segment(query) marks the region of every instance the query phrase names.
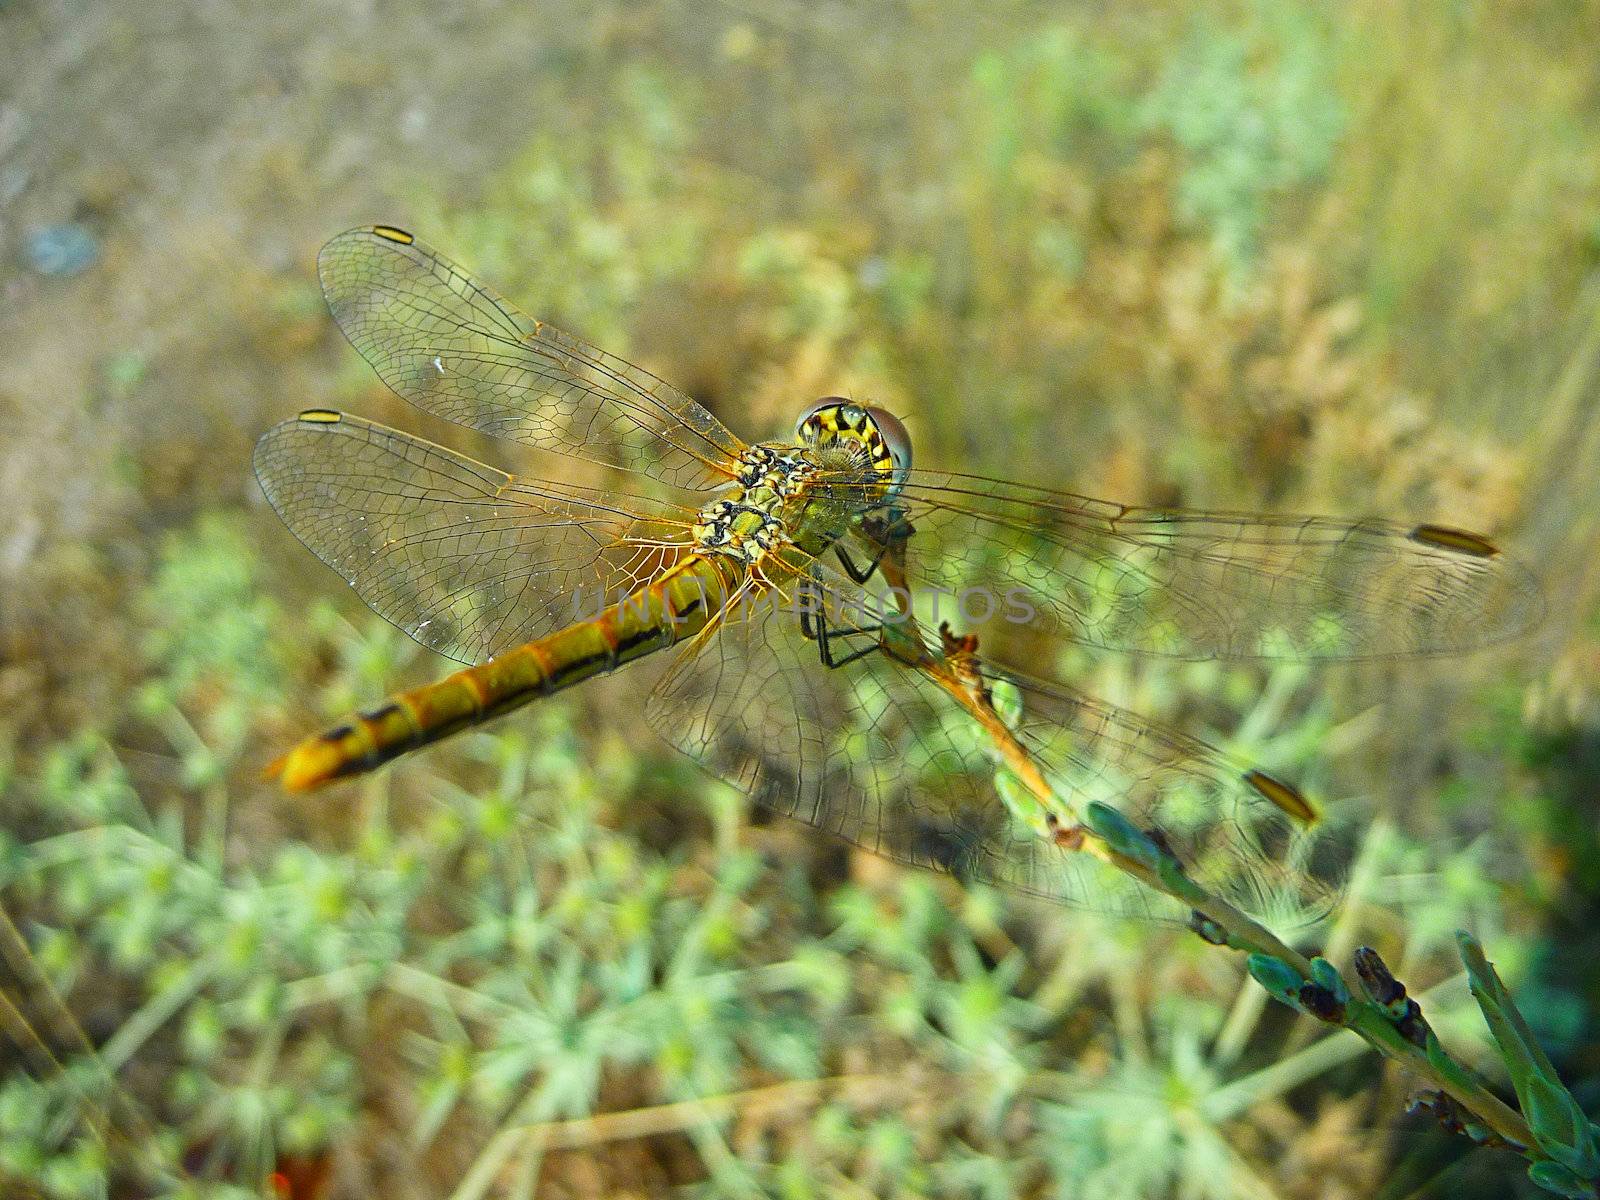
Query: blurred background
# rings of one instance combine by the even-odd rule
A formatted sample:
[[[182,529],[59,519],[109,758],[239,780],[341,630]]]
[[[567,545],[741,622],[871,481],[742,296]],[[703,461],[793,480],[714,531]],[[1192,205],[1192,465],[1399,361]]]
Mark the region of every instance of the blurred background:
[[[6,1196],[575,1197],[599,1196],[1328,1197],[1532,1195],[1519,1164],[1403,1116],[1412,1080],[1268,1002],[1234,957],[1182,933],[1118,923],[900,869],[758,812],[652,738],[640,717],[645,674],[600,681],[336,792],[291,800],[256,776],[295,737],[448,667],[368,612],[267,510],[248,469],[254,438],[303,406],[340,406],[484,453],[390,397],[327,318],[314,275],[316,248],[345,227],[379,220],[412,229],[530,310],[683,386],[747,439],[782,435],[812,398],[843,392],[904,413],[922,462],[1133,501],[1434,520],[1486,531],[1539,569],[1551,612],[1536,636],[1482,656],[1332,669],[1159,663],[1065,649],[1053,673],[1305,783],[1359,835],[1347,902],[1311,942],[1342,963],[1358,943],[1378,946],[1455,1051],[1494,1072],[1451,953],[1457,927],[1481,936],[1579,1099],[1600,1103],[1597,783],[1600,766],[1600,508],[1600,5],[1588,2],[1027,4],[741,0],[431,6],[362,0],[267,6],[9,0],[0,5],[0,903],[0,1189]]]

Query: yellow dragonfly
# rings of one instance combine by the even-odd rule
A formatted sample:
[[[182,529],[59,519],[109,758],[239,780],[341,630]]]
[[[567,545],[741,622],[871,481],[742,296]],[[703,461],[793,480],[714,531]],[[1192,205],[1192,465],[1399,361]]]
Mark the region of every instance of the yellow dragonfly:
[[[1542,602],[1532,577],[1482,536],[1443,525],[1133,507],[1001,480],[916,468],[907,429],[887,411],[831,396],[807,407],[787,440],[746,444],[693,399],[641,369],[528,316],[404,230],[373,225],[336,236],[319,255],[321,287],[339,328],[391,390],[425,412],[531,449],[588,461],[587,483],[508,473],[428,441],[351,415],[316,408],[271,428],[256,446],[254,469],[268,499],[293,533],[388,621],[466,669],[378,704],[295,746],[268,770],[292,791],[329,784],[648,655],[673,651],[645,709],[656,732],[764,805],[896,859],[1100,909],[1173,917],[1161,900],[1079,852],[1082,806],[1095,799],[1160,832],[1199,882],[1253,912],[1283,890],[1304,899],[1318,883],[1285,853],[1317,815],[1297,789],[1186,736],[1060,685],[1003,669],[977,656],[973,628],[1047,647],[1066,641],[1180,657],[1376,658],[1464,651],[1517,634],[1538,618]]]

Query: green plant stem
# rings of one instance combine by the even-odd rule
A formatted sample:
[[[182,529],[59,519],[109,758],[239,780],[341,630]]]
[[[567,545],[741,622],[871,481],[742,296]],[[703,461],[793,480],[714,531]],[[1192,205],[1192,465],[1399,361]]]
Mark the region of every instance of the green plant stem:
[[[1473,1071],[1442,1054],[1433,1057],[1403,1036],[1393,1020],[1375,1004],[1354,995],[1342,1004],[1343,1017],[1336,1022],[1356,1034],[1383,1054],[1409,1067],[1463,1106],[1508,1143],[1525,1148],[1533,1145],[1532,1133],[1521,1115],[1493,1095]],[[1151,887],[1178,900],[1205,916],[1226,934],[1229,947],[1251,954],[1264,954],[1294,968],[1305,981],[1312,978],[1311,962],[1226,901],[1211,895],[1181,873],[1174,859],[1163,858],[1163,868],[1171,862],[1173,869],[1152,870],[1143,863],[1108,848],[1100,857]]]
[[[1220,930],[1227,946],[1250,955],[1274,960],[1298,974],[1300,986],[1315,980],[1312,962],[1227,901],[1210,893],[1188,876],[1171,852],[1109,810],[1103,831],[1082,829],[1078,852],[1090,853],[1148,887],[1177,900]],[[1394,1018],[1372,1002],[1349,993],[1318,1018],[1351,1030],[1381,1053],[1403,1063],[1453,1099],[1506,1142],[1523,1149],[1534,1145],[1532,1133],[1522,1116],[1494,1096],[1476,1074],[1440,1050],[1432,1055],[1403,1035]],[[917,666],[966,709],[995,744],[998,758],[1043,801],[1056,800],[1047,779],[998,715],[975,659],[976,639],[961,639],[941,629],[941,652],[928,648]],[[891,582],[904,579],[895,562]],[[1278,997],[1292,1004],[1297,1002],[1292,994]]]
[[[216,966],[211,960],[203,959],[191,965],[181,978],[148,1001],[122,1024],[114,1035],[101,1047],[100,1057],[110,1072],[118,1071],[148,1039],[201,991],[214,972]]]

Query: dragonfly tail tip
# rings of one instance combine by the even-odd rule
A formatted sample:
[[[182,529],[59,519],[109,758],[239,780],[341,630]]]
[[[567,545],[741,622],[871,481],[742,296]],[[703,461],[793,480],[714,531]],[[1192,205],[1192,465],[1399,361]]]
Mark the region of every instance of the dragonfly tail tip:
[[[265,782],[276,782],[287,792],[298,793],[310,791],[331,780],[327,774],[314,769],[314,765],[308,764],[306,755],[301,752],[301,747],[296,747],[275,759],[262,770],[261,779]]]

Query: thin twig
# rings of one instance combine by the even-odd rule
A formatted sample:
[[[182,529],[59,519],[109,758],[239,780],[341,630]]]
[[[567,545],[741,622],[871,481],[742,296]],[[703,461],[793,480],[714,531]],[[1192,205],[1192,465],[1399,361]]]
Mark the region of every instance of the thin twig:
[[[777,1109],[789,1110],[840,1097],[862,1104],[880,1103],[909,1093],[912,1087],[904,1077],[881,1075],[854,1075],[813,1080],[789,1081],[717,1096],[601,1114],[592,1117],[534,1123],[509,1131],[540,1140],[548,1149],[573,1149],[685,1131],[706,1121],[721,1121],[735,1115],[747,1117],[760,1116]]]

